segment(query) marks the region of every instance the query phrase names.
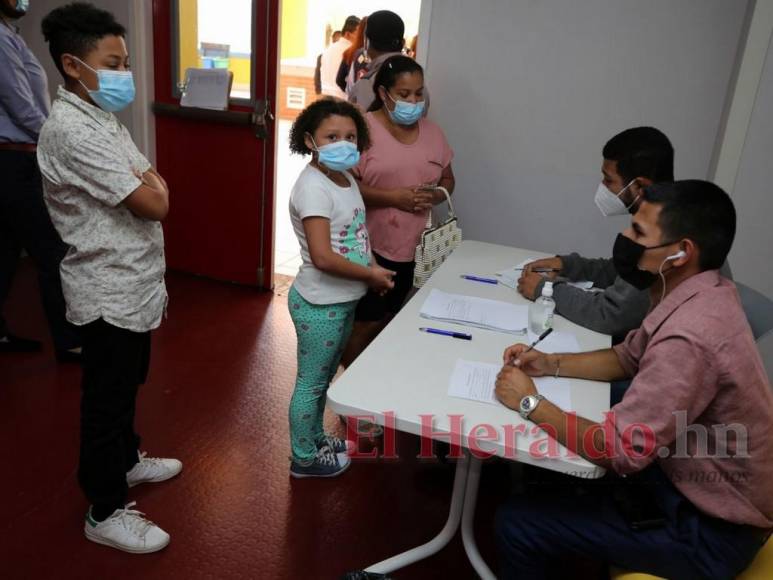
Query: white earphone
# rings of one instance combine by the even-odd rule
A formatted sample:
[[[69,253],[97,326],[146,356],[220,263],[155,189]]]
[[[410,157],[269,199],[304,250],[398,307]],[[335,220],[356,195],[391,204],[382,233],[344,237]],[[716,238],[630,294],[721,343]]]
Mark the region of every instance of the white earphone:
[[[663,266],[667,263],[665,262],[676,260],[681,258],[686,257],[687,253],[683,250],[679,250],[678,252],[672,255],[665,258],[658,269],[658,273],[662,280],[662,290],[660,303],[665,298],[666,288],[666,281],[665,276],[663,272]]]
[[[675,260],[685,257],[686,257],[686,253],[683,249],[678,252],[670,256],[666,257],[664,261],[668,261]]]

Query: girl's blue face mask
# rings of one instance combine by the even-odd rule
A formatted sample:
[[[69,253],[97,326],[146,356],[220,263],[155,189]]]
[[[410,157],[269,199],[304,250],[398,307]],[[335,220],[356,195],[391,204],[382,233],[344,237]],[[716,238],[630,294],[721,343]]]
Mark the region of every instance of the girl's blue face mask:
[[[317,146],[312,136],[310,135],[313,144],[318,155],[318,162],[331,169],[337,171],[345,171],[352,168],[358,164],[360,158],[360,154],[355,143],[348,141],[338,141],[326,144],[320,147]]]
[[[400,100],[396,100],[390,95],[388,91],[384,91],[387,95],[395,104],[395,108],[391,111],[387,108],[388,113],[393,122],[402,125],[412,125],[418,121],[424,113],[425,105],[424,100],[413,103]]]
[[[16,10],[25,13],[28,11],[29,7],[29,0],[17,0],[16,6]]]
[[[91,90],[79,80],[81,84],[87,91],[92,100],[102,109],[108,112],[117,112],[122,110],[132,103],[135,97],[136,91],[131,71],[95,70],[81,60],[74,57],[82,64],[94,72],[97,76],[99,86],[98,90]]]

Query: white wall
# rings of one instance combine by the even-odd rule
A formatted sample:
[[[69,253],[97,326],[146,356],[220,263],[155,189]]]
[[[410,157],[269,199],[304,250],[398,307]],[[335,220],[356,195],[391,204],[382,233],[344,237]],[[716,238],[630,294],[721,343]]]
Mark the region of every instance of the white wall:
[[[57,87],[63,83],[61,75],[56,68],[48,50],[48,45],[44,40],[41,30],[41,23],[44,16],[54,9],[67,3],[62,0],[35,0],[30,3],[29,11],[18,23],[24,40],[40,61],[47,73],[52,100],[56,93]],[[117,21],[125,26],[130,32],[127,36],[127,44],[130,56],[132,55],[130,20],[132,4],[135,0],[128,2],[124,0],[90,0],[93,4],[114,14]],[[133,105],[118,114],[119,118],[135,136],[133,108],[137,105]]]
[[[676,178],[706,178],[737,51],[747,2],[720,0],[582,0],[487,0],[479,2],[445,0],[432,2],[427,74],[432,100],[430,116],[442,125],[456,153],[454,165],[457,176],[456,204],[465,237],[555,252],[578,250],[589,255],[610,255],[614,235],[626,224],[626,218],[603,218],[592,201],[600,178],[601,148],[612,135],[631,126],[648,124],[664,130],[676,148]]]
[[[734,246],[730,256],[730,262],[735,278],[773,298],[773,266],[770,261],[773,248],[773,169],[770,164],[773,159],[773,38],[767,52],[761,80],[751,118],[732,195],[737,209],[739,226]]]

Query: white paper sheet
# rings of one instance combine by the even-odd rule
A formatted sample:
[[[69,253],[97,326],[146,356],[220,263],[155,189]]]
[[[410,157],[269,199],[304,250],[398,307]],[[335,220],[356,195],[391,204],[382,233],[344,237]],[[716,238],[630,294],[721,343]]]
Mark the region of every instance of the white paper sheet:
[[[455,366],[450,379],[448,392],[450,396],[492,404],[501,405],[495,394],[495,387],[496,377],[503,365],[501,365],[458,359]],[[533,378],[537,391],[563,410],[571,410],[571,400],[570,381],[564,378],[542,377]]]
[[[420,315],[424,318],[471,326],[513,334],[525,334],[528,323],[528,307],[523,305],[516,305],[505,302],[443,292],[433,288],[421,308]]]
[[[521,276],[523,267],[540,258],[531,257],[512,267],[496,272],[496,275],[500,283],[511,288],[516,289],[518,280]]]
[[[516,289],[518,280],[522,274],[522,269],[528,264],[541,258],[532,257],[525,260],[515,266],[496,272],[496,277],[500,283],[511,288]],[[565,282],[571,286],[587,291],[593,288],[593,281],[583,281],[569,282]]]
[[[580,347],[575,335],[567,332],[554,331],[534,347],[537,350],[547,353],[571,353],[580,352]],[[528,343],[530,344],[539,337],[530,331],[528,332]]]

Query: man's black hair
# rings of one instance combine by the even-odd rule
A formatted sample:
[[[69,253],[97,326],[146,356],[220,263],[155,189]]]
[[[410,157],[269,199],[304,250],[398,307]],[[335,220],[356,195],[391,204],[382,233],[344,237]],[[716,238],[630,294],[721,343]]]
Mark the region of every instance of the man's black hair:
[[[661,206],[658,224],[662,231],[663,242],[689,239],[696,243],[700,252],[700,266],[702,270],[718,269],[724,264],[733,242],[736,229],[736,214],[734,205],[728,194],[715,184],[700,180],[685,180],[669,183],[658,183],[644,189],[643,200]]]
[[[354,33],[357,29],[360,23],[360,18],[354,15],[351,15],[346,18],[342,31],[341,29],[342,34],[350,33]]]
[[[666,182],[673,181],[674,150],[668,138],[658,129],[651,127],[636,127],[624,131],[611,138],[604,147],[602,153],[605,160],[617,161],[617,171],[623,179],[627,183],[638,177],[644,177],[656,182]]]
[[[374,100],[368,109],[369,112],[376,111],[383,107],[383,102],[378,91],[379,87],[384,87],[387,91],[396,84],[398,76],[405,73],[418,73],[423,75],[423,68],[413,59],[407,56],[401,55],[395,55],[385,60],[381,65],[374,79],[373,85],[373,89],[375,96]]]
[[[317,100],[304,109],[296,119],[291,128],[289,137],[290,145],[290,152],[303,155],[313,153],[306,144],[304,138],[306,134],[313,135],[323,121],[327,118],[334,115],[349,117],[354,121],[357,132],[357,149],[361,152],[370,147],[370,137],[367,124],[358,108],[346,101],[332,97],[328,97]]]
[[[404,23],[400,16],[393,12],[388,10],[382,10],[371,13],[368,18],[365,35],[369,42],[369,46],[373,49],[382,52],[398,52],[403,48],[404,42]]]
[[[116,36],[125,37],[126,31],[125,27],[116,21],[114,17],[110,12],[100,9],[89,3],[79,2],[74,2],[55,9],[45,16],[42,22],[42,32],[45,39],[49,44],[49,50],[56,66],[66,80],[66,76],[61,61],[62,54],[71,54],[83,60],[96,46],[99,40],[107,36]]]

